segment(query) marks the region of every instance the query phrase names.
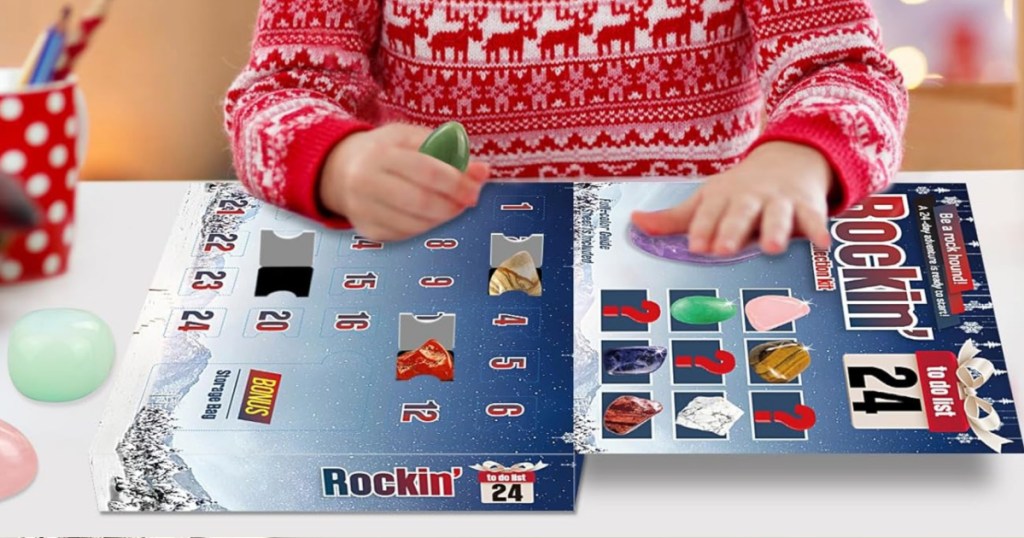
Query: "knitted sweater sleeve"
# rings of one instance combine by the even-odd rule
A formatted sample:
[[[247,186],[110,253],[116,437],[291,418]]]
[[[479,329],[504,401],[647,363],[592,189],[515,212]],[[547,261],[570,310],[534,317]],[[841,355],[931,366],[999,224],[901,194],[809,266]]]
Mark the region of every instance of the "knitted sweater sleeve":
[[[805,144],[817,149],[828,159],[836,176],[836,184],[830,204],[832,214],[839,213],[866,196],[887,186],[899,168],[903,151],[902,139],[908,113],[908,100],[902,77],[883,49],[878,24],[867,0],[819,0],[812,2],[768,0],[742,0],[757,43],[756,59],[768,111],[768,118],[764,132],[753,147],[769,141],[785,141]]]
[[[371,51],[377,44],[380,12],[378,0],[261,0],[249,63],[229,88],[224,108],[225,126],[230,137],[236,172],[249,191],[258,197],[334,227],[348,227],[346,220],[332,215],[321,206],[318,195],[320,171],[331,149],[349,133],[370,128],[376,117],[377,88],[370,71]]]

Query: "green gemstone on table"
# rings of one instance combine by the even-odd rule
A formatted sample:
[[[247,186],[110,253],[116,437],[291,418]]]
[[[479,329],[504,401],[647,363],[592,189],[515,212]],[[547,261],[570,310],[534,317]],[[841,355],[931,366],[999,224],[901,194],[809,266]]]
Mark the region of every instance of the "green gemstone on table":
[[[74,309],[49,309],[29,313],[15,323],[10,334],[7,357],[9,374],[14,385],[24,396],[34,400],[48,402],[66,402],[79,399],[91,393],[101,386],[108,377],[115,358],[115,345],[112,332],[104,321],[90,312]]]
[[[672,318],[681,323],[693,325],[705,325],[721,323],[735,316],[737,312],[735,304],[722,298],[705,296],[688,296],[677,300],[670,305],[670,313]]]
[[[448,122],[441,126],[431,133],[421,146],[419,152],[432,156],[454,167],[462,172],[466,171],[470,159],[469,138],[463,126],[457,122]]]

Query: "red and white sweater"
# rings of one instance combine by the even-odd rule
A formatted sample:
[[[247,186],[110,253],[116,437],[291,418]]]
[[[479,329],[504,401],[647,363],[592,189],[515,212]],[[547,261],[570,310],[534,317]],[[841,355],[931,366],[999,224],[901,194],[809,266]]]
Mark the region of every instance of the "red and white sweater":
[[[329,151],[349,133],[396,120],[433,127],[451,119],[461,121],[470,133],[474,158],[491,163],[497,178],[591,178],[637,176],[707,176],[727,169],[761,142],[783,140],[815,147],[830,160],[843,190],[834,212],[887,185],[900,164],[908,103],[900,74],[883,52],[878,24],[865,0],[262,0],[250,62],[229,90],[224,113],[239,177],[253,194],[329,224],[345,224],[324,214],[317,197],[319,172]]]

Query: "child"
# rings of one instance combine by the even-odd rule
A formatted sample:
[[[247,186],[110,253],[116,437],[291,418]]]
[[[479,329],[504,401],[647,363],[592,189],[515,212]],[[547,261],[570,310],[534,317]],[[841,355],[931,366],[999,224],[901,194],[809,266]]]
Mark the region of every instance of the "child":
[[[255,194],[332,226],[353,226],[362,235],[381,240],[401,240],[443,224],[474,204],[487,178],[589,178],[638,176],[709,177],[697,194],[676,208],[634,215],[634,224],[650,234],[688,233],[693,251],[726,255],[757,239],[767,253],[784,252],[790,238],[800,234],[825,247],[829,242],[826,219],[888,184],[900,164],[908,101],[899,73],[883,52],[877,23],[866,0],[262,0],[250,64],[229,90],[225,113],[239,177]],[[467,126],[476,160],[464,174],[416,151],[432,128],[453,118]]]

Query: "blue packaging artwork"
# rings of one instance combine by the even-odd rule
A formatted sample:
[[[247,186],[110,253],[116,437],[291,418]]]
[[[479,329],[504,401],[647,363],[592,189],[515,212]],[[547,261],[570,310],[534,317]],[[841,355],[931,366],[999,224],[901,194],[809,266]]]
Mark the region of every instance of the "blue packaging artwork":
[[[685,238],[648,238],[629,226],[632,210],[664,208],[693,194],[693,183],[501,183],[485,188],[478,208],[418,239],[386,244],[316,224],[250,197],[234,182],[192,186],[154,280],[91,455],[97,496],[102,511],[574,511],[583,459],[606,453],[1020,453],[1023,447],[965,185],[898,185],[832,220],[833,248],[817,249],[799,240],[782,256],[745,255],[725,263],[685,253]],[[687,305],[687,316],[670,315],[671,305]]]

